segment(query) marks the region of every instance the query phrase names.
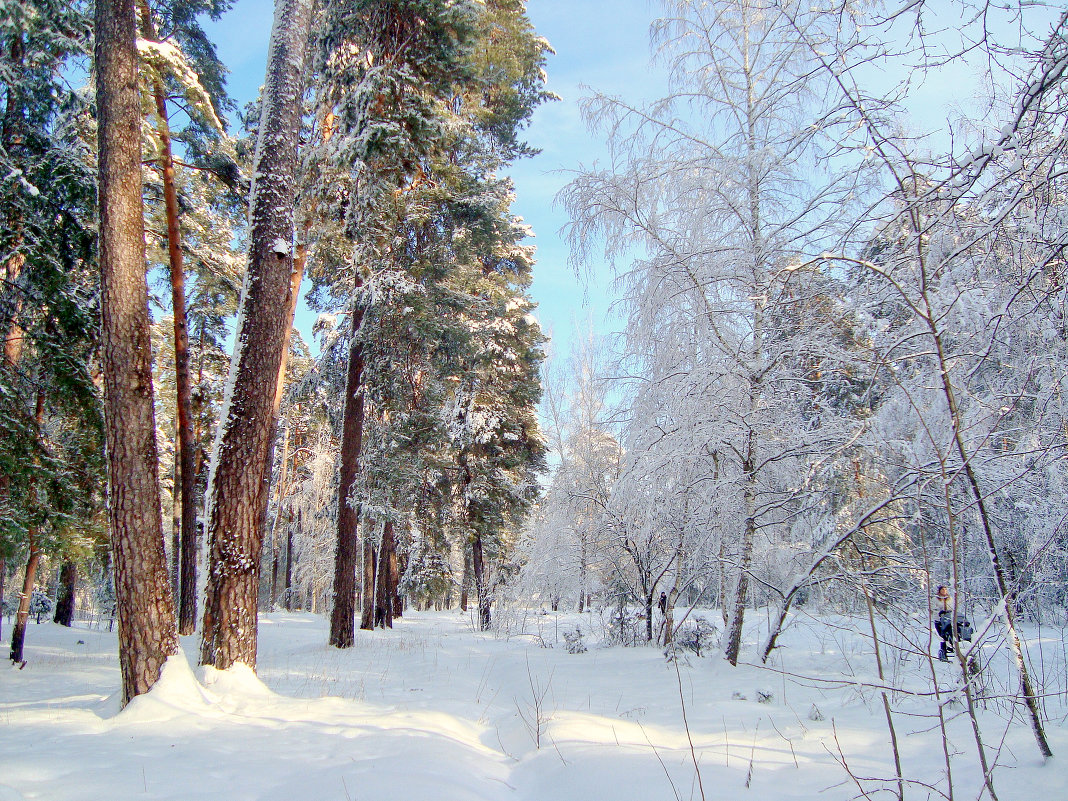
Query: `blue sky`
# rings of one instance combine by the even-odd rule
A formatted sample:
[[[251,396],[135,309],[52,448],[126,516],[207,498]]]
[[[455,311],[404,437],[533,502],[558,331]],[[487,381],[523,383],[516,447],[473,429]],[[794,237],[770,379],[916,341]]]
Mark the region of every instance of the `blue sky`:
[[[545,330],[553,335],[552,351],[565,356],[576,333],[592,325],[601,334],[617,327],[608,315],[611,298],[611,277],[608,268],[596,269],[580,280],[569,263],[569,251],[560,229],[568,222],[565,213],[553,206],[556,193],[569,180],[568,171],[606,157],[604,145],[586,130],[580,116],[578,101],[593,90],[636,98],[656,96],[658,77],[649,67],[648,28],[656,6],[646,0],[613,0],[610,14],[605,14],[606,4],[592,0],[531,0],[527,11],[537,31],[552,44],[557,53],[548,61],[549,88],[563,99],[543,105],[537,112],[525,138],[542,153],[515,166],[511,171],[518,195],[514,208],[535,231],[538,256],[532,293],[539,306],[537,315]],[[273,15],[273,0],[238,0],[220,23],[209,27],[221,57],[231,71],[228,88],[240,105],[254,98],[264,77],[267,47]],[[312,316],[306,311],[298,315],[297,324],[307,340]]]

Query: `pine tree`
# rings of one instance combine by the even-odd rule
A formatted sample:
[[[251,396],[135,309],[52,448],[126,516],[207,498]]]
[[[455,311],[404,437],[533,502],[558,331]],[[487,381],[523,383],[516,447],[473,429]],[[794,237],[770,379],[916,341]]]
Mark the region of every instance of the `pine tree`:
[[[464,76],[463,53],[477,9],[472,4],[424,0],[371,4],[328,3],[325,9],[319,59],[325,73],[317,104],[336,133],[324,138],[316,158],[323,173],[341,177],[339,185],[331,185],[325,206],[345,222],[343,236],[356,245],[356,254],[343,274],[330,282],[335,295],[349,298],[351,322],[341,446],[335,608],[332,617],[330,642],[340,647],[350,647],[354,639],[356,544],[358,511],[352,503],[364,437],[366,345],[378,342],[374,306],[394,305],[413,283],[404,276],[404,246],[394,236],[401,230],[409,193],[424,181],[425,171],[420,163],[430,152],[440,152],[444,135],[444,104]],[[372,605],[365,588],[364,628],[373,626]],[[365,563],[373,561],[369,540],[365,537]]]
[[[541,69],[547,44],[533,35],[520,3],[474,5],[427,2],[386,4],[351,15],[338,8],[323,43],[334,75],[321,99],[348,148],[328,144],[318,159],[343,176],[344,191],[333,195],[349,241],[356,243],[356,256],[345,272],[351,284],[331,283],[327,291],[347,300],[352,318],[346,422],[342,442],[338,557],[331,643],[351,645],[355,590],[356,522],[362,509],[367,529],[382,531],[381,552],[373,537],[364,536],[364,629],[374,626],[375,607],[395,608],[393,563],[403,561],[394,544],[411,540],[405,512],[425,498],[432,473],[452,469],[441,413],[462,366],[459,353],[473,341],[465,306],[484,304],[502,316],[504,303],[472,293],[456,277],[466,261],[472,270],[492,272],[510,257],[519,226],[500,216],[510,200],[510,187],[492,173],[529,149],[516,136],[537,103],[546,98]],[[346,34],[359,46],[345,49]]]
[[[141,188],[141,114],[136,85],[137,65],[135,13],[132,0],[97,3],[95,60],[97,89],[103,354],[109,486],[109,520],[114,558],[119,624],[120,665],[123,681],[123,703],[150,689],[159,676],[165,660],[179,651],[172,596],[166,572],[160,512],[151,370]]]
[[[181,565],[178,571],[179,631],[183,634],[193,633],[196,614],[196,512],[197,448],[194,422],[184,256],[182,213],[169,98],[176,93],[184,98],[182,108],[189,117],[189,124],[176,134],[180,145],[184,142],[194,162],[201,161],[200,181],[213,176],[211,158],[232,164],[219,114],[228,101],[223,89],[221,65],[197,18],[201,11],[216,19],[224,8],[216,2],[191,2],[187,0],[160,4],[154,13],[147,0],[138,0],[141,54],[146,95],[151,99],[152,162],[161,185],[166,248],[165,266],[170,279],[174,358],[176,454],[176,485],[180,548],[175,548],[175,561]],[[198,74],[208,75],[215,94],[209,95]]]
[[[91,521],[102,506],[100,457],[102,433],[98,394],[89,372],[98,328],[92,223],[94,198],[92,153],[86,139],[89,115],[85,103],[60,79],[61,71],[89,50],[89,23],[81,3],[9,3],[0,12],[0,77],[5,88],[0,149],[0,249],[5,255],[0,267],[0,335],[4,342],[0,376],[0,558],[18,556],[27,559],[20,608],[12,640],[11,658],[21,661],[25,620],[37,565],[44,556],[74,549],[79,520]]]
[[[206,513],[209,559],[200,662],[224,669],[238,661],[255,668],[257,647],[257,615],[264,512],[264,481],[277,401],[277,387],[285,340],[292,318],[293,218],[298,142],[303,106],[303,70],[311,17],[309,0],[279,0],[272,36],[253,173],[255,177],[250,205],[250,263],[244,286],[228,391],[216,439],[208,488]]]

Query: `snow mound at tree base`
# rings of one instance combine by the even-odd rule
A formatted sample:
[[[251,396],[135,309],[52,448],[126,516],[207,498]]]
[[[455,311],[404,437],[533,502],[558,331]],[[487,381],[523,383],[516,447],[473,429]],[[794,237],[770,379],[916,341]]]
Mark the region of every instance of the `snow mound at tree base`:
[[[359,632],[353,649],[327,647],[327,620],[310,614],[278,613],[262,618],[257,675],[246,666],[192,671],[183,655],[169,660],[156,687],[113,717],[102,710],[120,684],[114,633],[41,624],[31,628],[25,670],[0,670],[0,780],[16,794],[0,801],[135,801],[295,801],[396,801],[656,801],[667,798],[698,798],[696,759],[707,798],[844,801],[859,795],[842,760],[874,798],[893,788],[893,765],[865,618],[799,621],[785,634],[783,651],[798,681],[752,664],[732,668],[719,657],[692,658],[690,666],[667,663],[657,648],[596,648],[570,655],[552,626],[504,639],[474,631],[471,619],[454,613],[406,613],[390,632]],[[940,696],[929,693],[930,665],[909,660],[897,668],[918,693],[894,698],[905,778],[946,788],[941,732],[930,723],[959,681],[959,669],[935,662]],[[1068,764],[1054,759],[1042,766],[1026,725],[1008,723],[999,710],[1009,706],[990,695],[979,722],[1004,741],[994,779],[1001,801],[1068,798]],[[956,798],[978,798],[981,782],[970,723],[958,709],[946,719]],[[1068,731],[1059,694],[1049,695],[1049,733],[1055,754],[1068,753]],[[591,623],[586,616],[562,615],[559,630]],[[1045,665],[1062,653],[1060,630],[1051,639]],[[762,633],[756,630],[745,649],[755,651]],[[773,691],[767,704],[756,700],[761,689]]]
[[[161,671],[159,678],[150,692],[134,697],[127,706],[112,719],[115,723],[125,725],[141,724],[168,721],[185,715],[210,713],[211,708],[218,703],[218,698],[208,691],[197,681],[184,654],[180,652],[168,658]]]
[[[198,677],[200,682],[204,687],[209,688],[217,695],[242,697],[247,698],[267,698],[275,695],[256,675],[253,669],[243,663],[236,663],[226,670],[219,670],[211,666],[201,666],[198,671]]]

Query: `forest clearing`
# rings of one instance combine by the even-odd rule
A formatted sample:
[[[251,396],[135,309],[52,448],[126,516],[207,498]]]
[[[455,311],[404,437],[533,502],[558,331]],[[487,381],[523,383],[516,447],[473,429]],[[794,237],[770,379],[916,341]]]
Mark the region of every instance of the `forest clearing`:
[[[606,799],[816,798],[969,801],[1068,797],[1063,761],[1068,731],[1068,10],[1042,0],[616,0],[188,0],[4,0],[0,12],[0,606],[11,648],[0,676],[0,800],[97,798]]]
[[[187,664],[168,666],[158,686],[119,713],[115,637],[105,631],[43,624],[33,633],[28,667],[0,678],[0,799],[53,801],[243,799],[279,801],[300,797],[334,801],[436,798],[440,801],[718,799],[851,799],[892,785],[894,771],[880,706],[878,678],[866,621],[843,617],[801,617],[783,636],[790,669],[740,664],[736,670],[720,659],[686,652],[673,664],[656,649],[602,645],[608,623],[598,615],[513,610],[506,634],[480,634],[473,616],[455,612],[412,612],[385,634],[363,632],[352,650],[327,648],[325,619],[306,613],[273,613],[262,618],[258,678],[242,666],[222,674],[205,668],[196,678]],[[929,797],[923,783],[938,784],[945,767],[937,708],[942,705],[958,798],[975,798],[982,783],[955,665],[929,662],[918,653],[887,654],[906,694],[898,695],[900,745],[911,796]],[[1068,771],[1056,760],[1043,767],[1025,725],[1009,725],[1003,682],[1011,682],[1009,667],[987,637],[976,653],[993,661],[980,717],[1003,778],[996,789],[1001,800],[1056,799],[1068,792]],[[1032,662],[1042,666],[1049,718],[1062,721],[1068,708],[1064,626],[1027,631]],[[583,630],[588,651],[570,654],[562,633]],[[1068,748],[1068,729],[1060,721],[1049,730],[1053,750]],[[919,628],[906,634],[926,640]]]

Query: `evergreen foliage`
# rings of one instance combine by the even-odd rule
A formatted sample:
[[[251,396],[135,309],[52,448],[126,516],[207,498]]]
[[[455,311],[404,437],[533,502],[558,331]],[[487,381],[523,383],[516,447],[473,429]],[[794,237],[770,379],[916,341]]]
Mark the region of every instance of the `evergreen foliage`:
[[[87,54],[90,27],[81,2],[6,3],[0,11],[0,81],[5,87],[0,157],[0,334],[4,341],[0,387],[0,553],[24,547],[29,532],[35,532],[37,548],[55,549],[75,530],[93,526],[102,503],[102,434],[98,392],[92,375],[98,320],[94,233],[94,159],[89,142],[89,109],[61,78],[61,71]]]

